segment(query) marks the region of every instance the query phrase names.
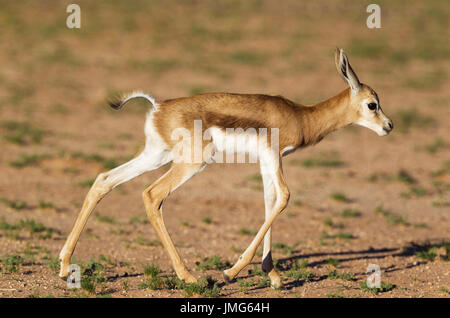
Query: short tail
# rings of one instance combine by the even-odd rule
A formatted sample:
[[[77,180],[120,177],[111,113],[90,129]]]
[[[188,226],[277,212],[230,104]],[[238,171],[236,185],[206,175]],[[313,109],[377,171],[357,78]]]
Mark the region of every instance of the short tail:
[[[151,103],[154,109],[156,109],[157,104],[154,98],[151,96],[142,92],[143,91],[133,91],[133,92],[123,95],[115,99],[108,101],[108,103],[113,109],[118,110],[122,108],[126,103],[133,99],[138,98],[144,98]]]

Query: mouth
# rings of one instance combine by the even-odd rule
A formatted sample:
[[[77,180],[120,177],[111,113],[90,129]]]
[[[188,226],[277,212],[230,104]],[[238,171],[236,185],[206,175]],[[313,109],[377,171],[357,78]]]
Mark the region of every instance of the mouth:
[[[385,136],[389,134],[392,130],[392,129],[384,127],[383,126],[382,134],[379,135],[381,136]]]

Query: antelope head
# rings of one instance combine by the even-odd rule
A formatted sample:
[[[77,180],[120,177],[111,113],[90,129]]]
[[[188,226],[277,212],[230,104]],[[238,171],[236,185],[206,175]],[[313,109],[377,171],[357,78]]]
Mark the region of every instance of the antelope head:
[[[387,117],[382,110],[377,93],[372,88],[365,84],[360,83],[359,79],[350,64],[346,55],[342,49],[337,48],[335,54],[335,61],[338,72],[348,84],[351,90],[349,106],[352,110],[347,114],[351,117],[349,122],[366,127],[374,131],[380,136],[387,136],[393,129],[393,121]]]

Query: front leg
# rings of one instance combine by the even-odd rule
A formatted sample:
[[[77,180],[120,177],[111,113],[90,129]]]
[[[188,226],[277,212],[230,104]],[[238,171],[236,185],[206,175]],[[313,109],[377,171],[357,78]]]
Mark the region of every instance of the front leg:
[[[272,257],[271,251],[272,237],[272,228],[271,226],[265,235],[264,240],[264,246],[262,260],[262,268],[263,272],[267,273],[271,282],[271,286],[274,288],[281,288],[281,279],[274,267]],[[275,187],[272,178],[270,178],[270,174],[263,170],[261,165],[261,173],[263,181],[264,189],[265,213],[265,219],[267,220],[272,212],[274,208],[276,201],[276,196]]]
[[[276,195],[276,198],[274,207],[249,246],[239,258],[235,265],[231,268],[222,272],[226,281],[230,281],[234,279],[243,268],[250,263],[254,256],[259,245],[270,228],[275,218],[286,208],[289,198],[289,191],[285,183],[282,173],[281,160],[273,161],[265,162],[261,161],[262,169],[264,169],[273,181]],[[278,164],[274,164],[275,161]]]

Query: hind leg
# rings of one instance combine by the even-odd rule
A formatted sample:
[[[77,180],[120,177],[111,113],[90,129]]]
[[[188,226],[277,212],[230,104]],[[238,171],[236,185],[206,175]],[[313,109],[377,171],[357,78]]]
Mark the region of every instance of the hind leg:
[[[144,151],[137,157],[124,164],[104,173],[99,174],[87,195],[72,230],[67,239],[64,246],[61,251],[59,257],[61,263],[59,277],[67,277],[69,269],[70,259],[73,253],[78,240],[83,229],[84,228],[91,213],[100,200],[115,187],[132,179],[140,175],[145,172],[155,169],[169,161],[168,156],[160,155],[165,152],[159,152],[157,157]]]
[[[183,280],[188,283],[196,282],[196,278],[189,273],[181,259],[167,230],[162,217],[162,204],[169,194],[197,173],[200,172],[205,165],[203,164],[191,164],[179,163],[177,164],[173,164],[170,170],[158,180],[146,189],[143,193],[143,198],[148,218],[155,229],[163,245],[166,250],[171,261],[174,269],[179,279]]]

